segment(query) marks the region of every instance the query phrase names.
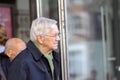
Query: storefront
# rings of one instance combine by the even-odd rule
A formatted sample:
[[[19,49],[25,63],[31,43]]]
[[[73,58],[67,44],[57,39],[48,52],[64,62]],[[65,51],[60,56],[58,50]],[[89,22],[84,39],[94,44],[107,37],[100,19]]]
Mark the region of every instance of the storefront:
[[[119,64],[120,66],[119,57],[119,51],[120,53],[119,46],[119,19],[118,15],[119,17],[118,11],[119,13],[119,6],[118,8],[119,3],[118,0],[61,0],[57,2],[56,0],[51,0],[53,1],[47,0],[36,0],[37,10],[37,14],[36,12],[37,17],[43,16],[53,18],[59,21],[59,28],[62,35],[61,37],[60,46],[61,59],[62,77],[63,80],[119,80]]]
[[[28,36],[27,41],[29,37],[29,34],[25,34],[29,32],[29,26],[32,20],[36,18],[36,17],[40,17],[42,16],[52,18],[57,20],[58,22],[59,29],[61,34],[61,38],[60,42],[59,51],[61,55],[61,64],[62,76],[62,80],[120,80],[120,53],[120,34],[120,27],[119,22],[120,16],[119,9],[120,1],[118,0],[29,0],[30,8],[30,16],[27,15],[27,19],[26,16],[21,17],[23,18],[18,17],[18,21],[24,18],[29,20],[29,16],[30,18],[30,22],[28,22],[29,23],[24,25],[28,26],[25,30],[25,32],[24,29],[25,28],[21,28],[23,25],[16,30],[14,28],[16,27],[13,27],[13,34],[17,33],[19,35],[14,35],[19,37],[23,35],[24,35]],[[25,33],[23,34],[21,35],[23,32]],[[22,22],[25,23],[27,23],[26,22]]]

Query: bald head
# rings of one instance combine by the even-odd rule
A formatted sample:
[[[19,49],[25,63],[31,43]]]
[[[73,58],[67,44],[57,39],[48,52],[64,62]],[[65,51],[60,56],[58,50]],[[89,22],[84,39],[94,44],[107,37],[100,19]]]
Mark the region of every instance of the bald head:
[[[5,54],[9,57],[11,61],[23,50],[26,48],[26,45],[24,41],[18,38],[13,38],[9,39],[6,43],[5,46],[6,50],[5,48]]]

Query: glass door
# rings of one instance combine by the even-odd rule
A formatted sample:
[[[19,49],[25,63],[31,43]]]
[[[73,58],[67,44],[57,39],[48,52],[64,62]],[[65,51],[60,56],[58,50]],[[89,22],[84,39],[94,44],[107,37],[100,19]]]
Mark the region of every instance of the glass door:
[[[36,0],[36,5],[37,13],[37,17],[47,17],[58,20],[58,1],[56,0]],[[33,1],[34,1],[35,0],[33,0]]]
[[[115,58],[112,57],[112,46],[111,27],[110,18],[112,17],[111,14],[111,1],[103,0],[66,0],[66,4],[65,8],[66,14],[66,33],[67,47],[68,73],[68,80],[113,80],[115,79],[113,65],[111,61],[115,59]]]

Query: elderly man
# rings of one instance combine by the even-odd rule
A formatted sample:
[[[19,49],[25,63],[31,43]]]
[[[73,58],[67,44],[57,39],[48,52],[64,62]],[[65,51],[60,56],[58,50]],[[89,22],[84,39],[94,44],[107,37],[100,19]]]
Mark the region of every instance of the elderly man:
[[[8,40],[5,45],[5,54],[9,57],[10,61],[14,60],[14,59],[20,52],[26,48],[26,45],[24,41],[18,38],[12,38]]]
[[[59,54],[54,51],[55,50],[58,48],[58,44],[60,39],[59,35],[59,31],[55,20],[47,18],[41,17],[42,18],[38,18],[34,20],[33,20],[30,32],[30,40],[27,44],[27,48],[18,55],[16,59],[12,62],[12,64],[9,69],[8,76],[8,80],[60,80],[60,58]]]

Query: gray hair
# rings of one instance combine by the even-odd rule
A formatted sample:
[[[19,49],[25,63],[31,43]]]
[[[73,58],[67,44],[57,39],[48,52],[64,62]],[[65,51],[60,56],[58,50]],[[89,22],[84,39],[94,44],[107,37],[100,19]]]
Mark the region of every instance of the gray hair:
[[[34,20],[33,20],[30,31],[30,40],[32,41],[36,41],[36,36],[38,35],[45,36],[48,32],[50,29],[54,28],[54,26],[52,26],[57,24],[57,21],[55,20],[43,17],[39,17],[41,18],[38,18]]]

